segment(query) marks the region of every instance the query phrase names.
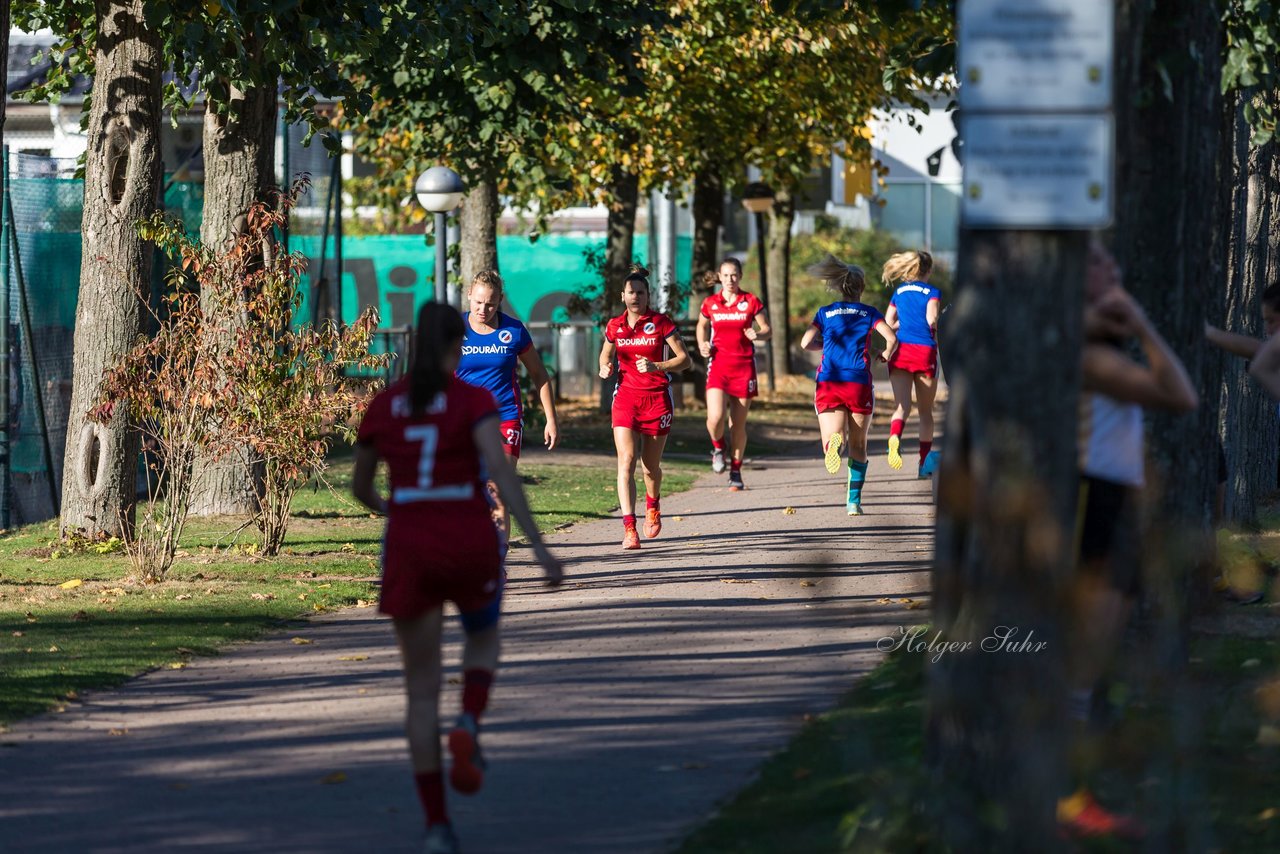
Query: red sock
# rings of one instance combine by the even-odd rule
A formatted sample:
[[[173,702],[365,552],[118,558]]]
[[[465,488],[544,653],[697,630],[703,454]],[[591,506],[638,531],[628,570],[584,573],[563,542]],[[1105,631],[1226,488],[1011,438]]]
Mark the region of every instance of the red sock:
[[[904,419],[893,419],[891,422],[891,436],[902,436],[904,429]]]
[[[931,441],[925,441],[921,440],[919,448],[920,460],[920,465],[922,466],[933,445]]]
[[[735,459],[730,461],[730,468],[732,472],[740,472],[742,461],[737,459]]]
[[[647,509],[659,509],[660,499],[646,494],[646,505]]]
[[[441,770],[427,773],[414,774],[414,778],[419,798],[426,817],[426,823],[428,827],[449,822],[446,810],[443,776]]]
[[[464,680],[462,700],[462,708],[464,713],[470,714],[478,720],[487,706],[490,689],[494,675],[492,670],[473,668],[464,671]]]
[[[714,450],[719,450],[723,451],[725,447],[725,443],[723,439],[712,439],[712,445]]]
[[[636,518],[635,514],[625,514],[623,518],[624,529],[632,528],[636,528]]]

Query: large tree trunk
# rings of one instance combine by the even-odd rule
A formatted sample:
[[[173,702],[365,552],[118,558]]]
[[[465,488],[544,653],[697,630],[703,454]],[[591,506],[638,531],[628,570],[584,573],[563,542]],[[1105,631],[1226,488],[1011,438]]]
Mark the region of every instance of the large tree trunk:
[[[1229,221],[1233,227],[1229,244],[1224,324],[1228,330],[1260,338],[1265,336],[1260,309],[1261,294],[1269,284],[1280,280],[1280,143],[1274,141],[1259,147],[1249,145],[1250,130],[1243,116],[1244,98],[1256,96],[1252,93],[1246,96],[1236,95],[1228,113],[1232,195]],[[1280,444],[1280,427],[1274,403],[1247,374],[1244,360],[1228,356],[1224,366],[1221,431],[1229,466],[1226,517],[1247,525],[1255,523],[1259,504],[1277,485],[1277,449]],[[1280,103],[1280,91],[1261,96]]]
[[[724,184],[718,168],[709,165],[697,173],[694,182],[692,201],[693,232],[692,237],[692,261],[689,273],[691,285],[690,297],[687,311],[689,318],[696,318],[703,300],[711,291],[702,287],[702,276],[709,270],[716,270],[719,259],[719,242],[724,210]]]
[[[158,34],[145,28],[142,0],[100,0],[95,5],[98,33],[86,155],[81,270],[74,340],[75,365],[66,445],[60,526],[64,534],[77,530],[123,536],[130,534],[137,491],[139,436],[127,411],[118,411],[109,425],[89,423],[85,416],[98,400],[104,371],[113,368],[138,339],[150,290],[154,248],[137,234],[137,222],[156,211],[161,167],[157,130],[160,116],[162,59]]]
[[[275,87],[254,87],[238,98],[233,95],[230,114],[220,115],[211,107],[205,113],[204,131],[205,192],[201,236],[202,243],[221,251],[229,247],[246,228],[246,213],[253,204],[266,200],[274,182],[274,150],[276,130],[277,104]],[[197,461],[190,510],[196,516],[227,515],[247,515],[256,511],[258,498],[257,479],[246,453],[230,453],[215,461],[203,458]]]
[[[636,217],[639,198],[639,177],[615,167],[610,192],[602,306],[606,318],[612,317],[621,312],[621,292],[634,257],[634,241]],[[601,383],[601,410],[607,410],[611,401],[615,377]]]
[[[1062,622],[1065,585],[1072,571],[1072,545],[1078,482],[1076,469],[1078,360],[1081,338],[1085,237],[1082,233],[962,231],[954,308],[943,332],[950,392],[939,485],[937,553],[933,577],[934,627],[943,640],[972,646],[939,656],[929,669],[928,759],[941,789],[931,794],[944,839],[956,851],[1035,850],[1056,837],[1055,804],[1066,782],[1064,752],[1066,680]],[[1017,628],[1013,643],[1046,644],[1015,650],[991,648],[1001,626]]]
[[[789,375],[791,369],[789,321],[790,316],[789,297],[789,267],[792,223],[795,215],[795,202],[790,190],[781,189],[776,192],[773,205],[767,216],[767,235],[761,238],[766,240],[767,256],[767,301],[770,322],[773,329],[771,349],[774,375],[779,376]]]
[[[463,309],[467,306],[466,296],[471,282],[476,274],[487,269],[499,270],[499,261],[497,247],[497,221],[501,213],[496,183],[487,181],[475,185],[467,194],[461,208],[460,223],[460,284]]]

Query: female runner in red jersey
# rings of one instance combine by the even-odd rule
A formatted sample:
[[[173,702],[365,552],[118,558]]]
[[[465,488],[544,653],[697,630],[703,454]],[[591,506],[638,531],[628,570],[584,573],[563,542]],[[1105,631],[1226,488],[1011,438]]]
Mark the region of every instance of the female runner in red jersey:
[[[919,478],[930,476],[936,467],[936,455],[931,454],[934,427],[933,404],[937,389],[937,356],[936,331],[940,308],[941,291],[928,284],[933,262],[931,254],[921,251],[908,251],[894,255],[883,265],[882,278],[886,285],[901,283],[894,291],[885,314],[886,321],[896,332],[900,345],[888,365],[896,407],[892,418],[888,448],[888,462],[893,469],[900,469],[903,465],[899,448],[906,418],[910,415],[913,387],[919,410]]]
[[[739,289],[743,269],[737,259],[727,257],[719,267],[720,292],[709,296],[703,301],[696,330],[699,352],[708,359],[706,389],[707,427],[712,443],[712,470],[717,473],[724,472],[725,423],[727,414],[731,443],[729,487],[733,491],[745,489],[740,470],[747,440],[746,421],[751,399],[758,395],[754,342],[769,340],[771,329],[763,303],[754,295]]]
[[[498,427],[499,412],[492,394],[455,378],[464,332],[462,317],[447,305],[427,303],[419,313],[412,373],[375,396],[359,428],[351,490],[357,499],[388,518],[382,558],[383,574],[379,609],[393,618],[404,665],[408,705],[406,727],[416,784],[427,820],[426,851],[444,854],[458,850],[446,811],[438,730],[443,602],[450,599],[458,607],[464,628],[462,712],[448,738],[453,763],[449,782],[461,793],[474,793],[483,783],[483,767],[478,740],[478,721],[485,708],[499,653],[499,618],[503,583],[498,533],[491,519],[484,481],[491,476],[528,538],[549,585],[559,585],[563,568],[546,548],[530,512],[519,479],[507,461]],[[373,484],[379,459],[387,461],[390,496],[384,499]]]
[[[668,316],[651,310],[648,271],[635,265],[625,280],[622,295],[625,312],[607,322],[599,362],[601,379],[607,379],[613,374],[615,355],[618,363],[619,375],[613,396],[612,423],[618,462],[618,492],[624,527],[623,549],[640,549],[635,513],[636,491],[634,478],[638,447],[646,489],[646,538],[657,537],[661,529],[660,503],[661,459],[673,418],[669,371],[685,370],[691,362],[674,323]]]

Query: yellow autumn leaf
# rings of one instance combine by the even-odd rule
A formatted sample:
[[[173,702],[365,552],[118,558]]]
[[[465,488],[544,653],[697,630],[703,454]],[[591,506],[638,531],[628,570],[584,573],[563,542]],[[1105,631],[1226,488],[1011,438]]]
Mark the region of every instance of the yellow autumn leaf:
[[[787,506],[781,511],[785,515],[795,515],[796,511],[793,507]]]
[[[68,590],[76,588],[82,585],[83,581],[80,579],[71,579],[59,585],[59,589]]]
[[[365,654],[356,654],[352,655],[339,656],[339,661],[361,661],[368,660],[369,656]]]
[[[173,662],[168,665],[169,669],[175,669],[173,670],[184,669],[187,665],[183,662]]]
[[[290,640],[295,645],[303,645],[312,644],[314,641],[300,637],[295,637]]]

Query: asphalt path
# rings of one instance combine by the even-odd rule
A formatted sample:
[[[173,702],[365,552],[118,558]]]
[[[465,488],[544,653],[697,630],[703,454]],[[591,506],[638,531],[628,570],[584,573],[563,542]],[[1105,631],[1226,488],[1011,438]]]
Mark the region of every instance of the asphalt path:
[[[620,551],[621,527],[617,519],[574,526],[549,537],[570,575],[559,591],[543,587],[526,548],[513,549],[504,620],[504,653],[482,739],[490,766],[483,792],[467,799],[450,793],[450,811],[465,852],[667,852],[751,779],[763,759],[786,744],[809,714],[821,713],[880,659],[876,640],[924,620],[933,520],[928,481],[917,481],[911,459],[900,473],[886,467],[882,440],[874,444],[862,518],[844,515],[843,478],[826,475],[816,446],[746,467],[746,492],[727,492],[725,475],[706,474],[691,491],[665,499],[663,534],[632,553]],[[64,711],[20,722],[0,738],[0,850],[7,852],[125,851],[404,852],[420,850],[422,818],[412,784],[402,726],[404,708],[398,658],[390,626],[371,607],[313,617],[306,625],[190,663],[185,669],[152,672],[112,691],[90,693]],[[444,720],[451,721],[459,703],[459,626],[449,620]],[[612,458],[576,455],[565,463],[612,466]]]

